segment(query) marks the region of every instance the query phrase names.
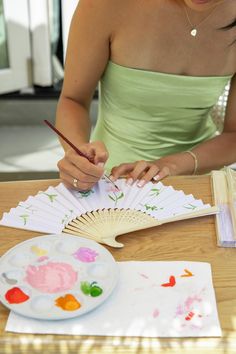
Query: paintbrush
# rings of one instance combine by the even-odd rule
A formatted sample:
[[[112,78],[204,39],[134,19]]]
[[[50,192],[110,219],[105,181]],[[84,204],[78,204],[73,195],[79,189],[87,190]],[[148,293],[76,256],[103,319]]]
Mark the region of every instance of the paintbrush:
[[[89,161],[94,164],[94,161],[90,158],[88,157],[82,152],[70,141],[56,128],[48,121],[46,120],[43,121],[58,135],[69,145],[72,147],[77,154],[85,158]],[[104,173],[104,178],[115,187],[117,191],[121,191],[120,190],[116,184],[105,174]]]

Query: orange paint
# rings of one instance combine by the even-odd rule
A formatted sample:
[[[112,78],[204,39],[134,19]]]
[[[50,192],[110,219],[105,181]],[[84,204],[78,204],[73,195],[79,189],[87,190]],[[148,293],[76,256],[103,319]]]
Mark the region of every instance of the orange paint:
[[[74,311],[80,308],[81,306],[80,302],[78,302],[76,298],[71,294],[66,294],[63,298],[63,296],[56,299],[56,306],[60,307],[61,308],[66,311]]]
[[[181,275],[181,277],[190,277],[194,275],[187,269],[184,269],[185,274]]]

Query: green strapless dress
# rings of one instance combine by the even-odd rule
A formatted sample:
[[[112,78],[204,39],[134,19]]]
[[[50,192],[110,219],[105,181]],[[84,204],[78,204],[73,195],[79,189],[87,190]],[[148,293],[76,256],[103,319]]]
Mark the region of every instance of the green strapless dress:
[[[174,75],[130,68],[119,65],[109,61],[105,71],[99,83],[99,106],[97,123],[91,137],[91,141],[98,140],[104,141],[110,156],[106,166],[108,170],[117,165],[124,162],[132,162],[138,160],[155,160],[163,156],[191,149],[201,142],[214,136],[216,132],[216,128],[210,116],[210,112],[230,79],[230,76],[219,76],[205,77]]]

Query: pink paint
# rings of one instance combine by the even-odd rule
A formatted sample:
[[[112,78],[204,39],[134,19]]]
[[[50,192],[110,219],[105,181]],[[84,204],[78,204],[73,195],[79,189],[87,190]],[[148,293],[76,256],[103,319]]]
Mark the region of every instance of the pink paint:
[[[184,314],[185,313],[183,305],[179,304],[176,309],[176,316],[180,316]]]
[[[42,262],[49,259],[47,256],[42,256],[38,258],[37,261],[38,262]]]
[[[111,192],[116,193],[120,191],[119,187],[118,189],[114,186],[113,185],[109,185],[108,187],[107,185],[106,192],[109,193]]]
[[[152,313],[153,318],[157,318],[158,317],[160,313],[158,309],[154,309],[153,314]]]
[[[96,260],[96,256],[100,255],[95,251],[89,248],[84,247],[80,247],[73,255],[77,260],[81,260],[80,261],[89,263],[90,262],[95,262]]]
[[[139,273],[140,276],[146,279],[150,279],[149,278],[146,274],[142,273]]]
[[[43,293],[55,293],[60,292],[71,289],[77,281],[77,272],[73,269],[71,265],[64,263],[49,262],[43,265],[37,266],[33,266],[31,265],[27,267],[25,281],[27,281],[29,285]]]
[[[201,302],[202,300],[198,295],[194,295],[194,296],[191,297],[191,296],[187,298],[185,302],[185,306],[187,311],[191,311],[191,310],[193,306],[194,302]]]

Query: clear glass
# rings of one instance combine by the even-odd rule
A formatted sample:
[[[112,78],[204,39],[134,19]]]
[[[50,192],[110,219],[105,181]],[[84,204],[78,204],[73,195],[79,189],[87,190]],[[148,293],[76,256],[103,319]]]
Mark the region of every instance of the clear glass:
[[[7,39],[6,26],[4,17],[4,13],[3,0],[0,0],[0,69],[10,68],[9,67],[8,48],[7,43]]]

